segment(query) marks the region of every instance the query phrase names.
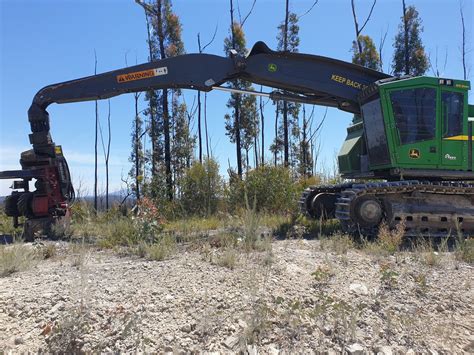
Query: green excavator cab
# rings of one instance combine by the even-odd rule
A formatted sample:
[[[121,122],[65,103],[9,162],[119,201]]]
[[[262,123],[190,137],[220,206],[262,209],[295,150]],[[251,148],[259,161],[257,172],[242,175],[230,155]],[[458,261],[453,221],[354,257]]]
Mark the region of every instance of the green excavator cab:
[[[348,178],[378,178],[392,180],[399,180],[405,178],[422,178],[437,175],[444,179],[459,180],[472,180],[472,161],[473,149],[470,137],[468,118],[471,114],[472,106],[468,104],[468,92],[470,85],[469,81],[423,77],[410,77],[385,79],[373,84],[361,93],[360,98],[362,122],[355,123],[348,128],[348,134],[338,157],[341,174]]]

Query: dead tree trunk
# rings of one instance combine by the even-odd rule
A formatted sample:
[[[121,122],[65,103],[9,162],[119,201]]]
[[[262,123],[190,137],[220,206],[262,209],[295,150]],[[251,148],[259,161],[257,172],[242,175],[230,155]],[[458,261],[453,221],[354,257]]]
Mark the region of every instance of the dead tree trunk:
[[[405,75],[409,75],[410,71],[409,58],[409,51],[408,44],[409,38],[408,17],[407,19],[405,0],[402,0],[403,10],[404,31],[404,42],[405,46],[404,50],[405,58]]]
[[[140,180],[139,175],[140,177],[140,153],[139,149],[140,143],[140,130],[139,119],[138,102],[140,94],[135,92],[134,96],[135,106],[135,138],[134,136],[135,142],[135,193],[137,201],[141,200],[140,199]]]
[[[98,106],[98,102],[99,101],[95,100],[95,133],[94,156],[94,210],[97,214],[98,206],[98,151],[98,131],[99,121]],[[97,57],[95,49],[94,52],[94,57],[95,61],[94,70],[94,75],[98,74],[97,73]]]
[[[376,3],[376,0],[373,3],[370,11],[366,19],[361,27],[359,29],[359,24],[357,18],[355,7],[355,0],[351,0],[351,4],[356,36],[356,41],[357,47],[359,52],[357,53],[361,54],[363,49],[362,50],[362,45],[360,41],[359,37],[369,20],[371,16]]]
[[[171,167],[171,156],[170,133],[170,123],[168,105],[168,89],[163,89],[162,99],[163,119],[164,146],[165,150],[165,166],[166,182],[168,199],[171,201],[173,200],[173,183]],[[161,59],[166,59],[166,54],[164,44],[165,39],[164,36],[164,27],[162,9],[162,0],[157,0],[157,26],[159,43],[159,47]]]
[[[264,159],[265,161],[264,155],[265,157],[265,148],[264,125],[264,120],[263,105],[263,101],[261,95],[259,99],[260,100],[259,103],[261,122],[261,165],[263,166],[265,162]],[[261,93],[263,89],[261,85]]]
[[[199,161],[202,165],[202,140],[201,119],[201,91],[198,91],[197,97],[198,111],[198,141],[199,157]],[[197,36],[199,53],[203,53],[202,52],[199,32]]]
[[[237,172],[240,179],[242,176],[242,164],[241,147],[240,124],[240,96],[241,95],[237,94],[234,106],[234,118],[235,122],[234,123],[235,131],[237,166]],[[235,38],[234,21],[234,17],[233,0],[230,0],[230,8],[231,26],[232,46],[235,50],[236,45]]]
[[[288,105],[287,101],[283,101],[283,117],[284,139],[284,165],[287,166],[289,165],[289,144],[288,121]],[[285,20],[284,27],[284,51],[288,51],[288,31],[289,9],[289,0],[286,0]]]
[[[462,4],[460,4],[460,12],[462,28],[462,40],[461,53],[462,57],[463,75],[463,79],[467,81],[467,76],[466,57],[466,42],[465,25],[463,9]]]
[[[108,101],[108,114],[107,119],[108,131],[108,135],[107,148],[105,157],[106,179],[106,208],[108,211],[109,207],[109,160],[110,156],[111,136],[111,121],[110,119],[111,115],[110,102],[110,98]]]

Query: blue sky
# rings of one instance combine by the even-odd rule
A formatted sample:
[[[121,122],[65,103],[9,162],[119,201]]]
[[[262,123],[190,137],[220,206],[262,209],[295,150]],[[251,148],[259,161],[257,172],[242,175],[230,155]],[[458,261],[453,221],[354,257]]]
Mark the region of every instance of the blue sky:
[[[94,48],[98,57],[98,72],[125,67],[125,55],[130,65],[147,61],[146,32],[143,10],[131,0],[0,0],[0,170],[17,169],[20,152],[30,148],[28,141],[29,126],[26,113],[34,95],[42,86],[94,74]],[[53,140],[61,145],[70,164],[74,181],[82,184],[82,189],[91,192],[93,178],[94,102],[49,106]],[[320,0],[311,13],[300,19],[300,52],[316,54],[351,61],[350,49],[354,34],[350,0]],[[443,77],[462,78],[460,49],[461,35],[458,0],[407,0],[407,4],[415,4],[423,21],[424,31],[422,37],[426,50],[434,60],[437,51]],[[173,0],[173,9],[180,17],[183,28],[183,39],[187,53],[197,52],[197,33],[201,33],[202,42],[206,43],[218,25],[217,38],[206,52],[223,56],[223,39],[227,36],[230,19],[227,0]],[[111,191],[121,189],[121,175],[126,175],[130,168],[128,161],[133,110],[133,96],[129,94],[111,99],[112,131],[111,172]],[[257,40],[264,40],[271,48],[276,49],[277,27],[284,17],[284,0],[257,0],[256,7],[244,26],[249,49]],[[225,104],[230,95],[222,92],[211,92],[208,96],[208,117],[212,150],[219,160],[224,174],[229,158],[231,165],[235,166],[235,149],[225,135],[224,115],[227,111]],[[383,57],[386,72],[391,61],[393,41],[401,16],[401,0],[379,0],[364,33],[373,37],[377,44],[383,32],[388,31]],[[321,136],[322,144],[321,164],[330,167],[334,157],[345,137],[345,130],[352,115],[330,108]],[[472,44],[472,27],[473,11],[472,0],[464,0],[468,42]],[[268,103],[266,115],[266,141],[268,145],[273,137],[274,106]],[[291,0],[290,9],[300,15],[307,10],[314,0]],[[360,20],[367,14],[372,1],[358,0],[356,4]],[[252,0],[234,0],[240,7],[242,15],[248,11]],[[4,181],[0,183],[0,195],[8,194],[10,182]],[[100,103],[100,117],[105,123],[107,103]],[[195,92],[185,91],[186,102],[192,103]],[[318,106],[315,111],[318,118],[322,117],[325,109]],[[442,69],[446,50],[448,54],[447,67]],[[141,109],[145,108],[145,102],[140,102]],[[105,174],[101,166],[102,180]],[[472,65],[471,55],[468,62]]]

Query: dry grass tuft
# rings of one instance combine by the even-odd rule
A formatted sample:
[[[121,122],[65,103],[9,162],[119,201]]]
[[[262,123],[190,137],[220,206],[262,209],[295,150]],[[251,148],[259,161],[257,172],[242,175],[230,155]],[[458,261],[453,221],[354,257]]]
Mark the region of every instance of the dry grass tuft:
[[[176,252],[177,245],[176,244],[176,240],[173,236],[167,235],[163,235],[156,243],[145,245],[142,253],[147,259],[155,261],[161,261],[166,259]]]
[[[37,251],[30,245],[16,244],[11,245],[0,246],[0,277],[5,277],[17,272],[26,270],[36,264],[40,257]]]
[[[381,248],[387,252],[392,255],[399,250],[402,244],[405,232],[405,224],[402,222],[397,224],[396,228],[391,231],[389,227],[386,223],[382,223],[379,228],[378,237],[377,242]]]
[[[222,253],[215,258],[215,264],[219,265],[220,266],[228,268],[232,270],[235,268],[238,263],[239,257],[238,251],[234,248],[226,248]]]
[[[344,234],[336,234],[327,238],[321,239],[320,246],[321,250],[330,250],[339,255],[345,255],[351,249],[355,247],[354,242],[352,238],[348,235]]]
[[[461,236],[462,237],[458,237],[456,243],[454,251],[456,260],[472,264],[474,263],[474,238],[467,238],[467,239]]]

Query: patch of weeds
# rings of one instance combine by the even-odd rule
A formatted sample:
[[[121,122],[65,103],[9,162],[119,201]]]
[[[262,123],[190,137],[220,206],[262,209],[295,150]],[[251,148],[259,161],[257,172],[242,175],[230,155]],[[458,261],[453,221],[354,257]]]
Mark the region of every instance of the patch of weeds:
[[[326,220],[322,219],[316,220],[315,219],[300,215],[295,222],[305,227],[306,232],[309,237],[313,237],[322,238],[325,236],[329,236],[337,234],[340,234],[341,228],[339,220],[335,219]]]
[[[425,273],[420,273],[413,275],[413,278],[416,286],[415,289],[416,293],[420,295],[425,295],[428,289],[428,287],[426,275]]]
[[[81,269],[84,265],[87,259],[88,255],[88,249],[84,243],[84,241],[83,241],[79,243],[73,243],[70,245],[69,252],[71,256],[71,266],[72,266],[78,269]]]
[[[234,248],[225,248],[223,252],[215,258],[214,262],[218,265],[224,267],[228,268],[232,270],[235,268],[238,262],[239,256],[237,250]]]
[[[242,234],[244,247],[248,251],[255,249],[256,245],[260,242],[261,238],[258,231],[260,224],[260,216],[257,211],[256,204],[256,198],[254,198],[252,207],[250,205],[248,199],[247,193],[244,194],[245,200],[246,208],[241,219],[240,225]]]
[[[165,223],[163,227],[165,232],[173,232],[185,235],[192,233],[209,231],[218,229],[223,227],[225,221],[221,219],[216,216],[210,216],[205,218],[201,218],[195,217],[187,219],[179,219],[171,221]]]
[[[442,257],[439,252],[434,249],[433,240],[429,239],[422,239],[417,241],[413,249],[418,258],[420,262],[426,265],[431,267],[438,266],[441,262]]]
[[[274,261],[274,256],[272,246],[272,241],[271,237],[267,237],[262,240],[260,247],[264,254],[261,260],[262,265],[266,267],[269,267]]]
[[[474,238],[464,238],[463,236],[459,236],[456,241],[455,247],[454,250],[455,260],[465,262],[473,265],[474,261]]]
[[[147,259],[156,261],[160,261],[164,260],[168,258],[175,253],[177,247],[176,243],[176,239],[172,236],[168,235],[163,235],[157,242],[149,245],[145,245],[143,253],[144,253]]]
[[[326,238],[321,239],[320,246],[321,250],[330,250],[339,255],[345,255],[350,249],[354,248],[354,243],[352,239],[349,235],[343,234],[337,234]]]
[[[10,245],[0,246],[0,277],[5,277],[17,272],[26,270],[35,265],[37,261],[41,258],[37,251],[28,245],[19,244],[15,243],[16,244]]]
[[[276,214],[262,213],[261,218],[260,225],[266,227],[275,231],[279,230],[282,226],[289,225],[291,225],[292,221],[292,219],[290,215],[282,214]]]
[[[22,234],[23,229],[19,226],[15,228],[13,225],[11,217],[9,217],[4,213],[4,209],[0,207],[0,234],[10,235],[14,238],[19,238]],[[24,221],[24,217],[20,217],[19,221],[20,226]]]
[[[391,255],[399,251],[401,244],[402,246],[403,239],[405,232],[405,224],[402,222],[397,224],[396,228],[392,230],[389,227],[384,221],[380,226],[377,239],[377,243],[380,247]]]
[[[49,232],[49,234],[51,238],[56,239],[68,239],[72,237],[74,233],[74,232],[72,228],[68,222],[59,221],[51,225]]]
[[[335,322],[334,325],[333,338],[343,346],[352,340],[355,340],[356,336],[356,330],[357,322],[360,316],[363,306],[353,307],[346,302],[341,300],[331,305],[332,310],[331,311]]]
[[[235,247],[237,244],[238,237],[234,234],[230,233],[219,233],[217,234],[212,236],[208,238],[209,246],[211,247],[218,248]]]
[[[49,353],[71,354],[83,354],[82,348],[84,344],[83,337],[91,330],[91,320],[89,308],[92,301],[90,297],[92,292],[89,288],[87,262],[86,255],[87,251],[84,243],[72,245],[71,250],[76,252],[73,258],[73,262],[79,271],[79,277],[75,278],[72,286],[71,293],[75,299],[71,308],[67,308],[62,318],[54,325],[48,324],[43,330],[43,335],[49,335],[46,339],[47,347]]]
[[[90,330],[90,323],[85,313],[75,310],[69,313],[66,317],[62,319],[54,326],[50,336],[46,339],[48,351],[52,353],[65,354],[83,354],[82,348],[83,344],[82,337]]]
[[[57,248],[55,244],[47,244],[47,245],[42,248],[41,248],[43,259],[50,259],[56,256],[57,254]]]
[[[381,277],[380,279],[383,286],[387,289],[392,289],[396,287],[398,283],[398,279],[399,275],[393,268],[393,266],[389,263],[384,263],[380,265],[380,271]]]
[[[239,342],[241,344],[241,348],[246,349],[246,345],[252,345],[257,343],[260,336],[270,325],[269,318],[272,312],[272,310],[260,299],[255,301],[252,305],[252,310],[247,318],[247,325],[244,330],[240,337]]]
[[[318,267],[315,271],[311,273],[311,277],[312,275],[316,286],[319,287],[326,285],[329,281],[334,275],[334,272],[330,266],[326,265],[322,266],[318,266]]]

